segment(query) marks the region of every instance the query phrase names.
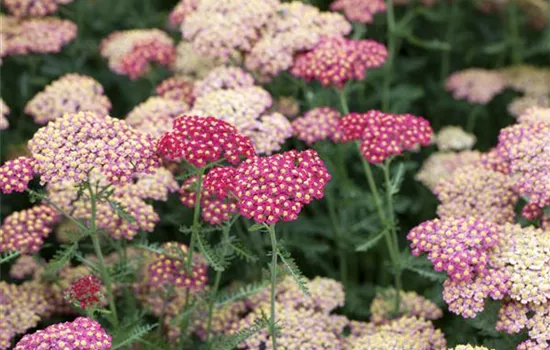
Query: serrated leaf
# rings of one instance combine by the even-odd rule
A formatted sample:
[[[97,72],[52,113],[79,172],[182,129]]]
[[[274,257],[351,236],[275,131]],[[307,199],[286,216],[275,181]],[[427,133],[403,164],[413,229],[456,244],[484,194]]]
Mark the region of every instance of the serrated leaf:
[[[129,223],[133,223],[136,221],[135,218],[128,213],[125,208],[118,203],[110,200],[108,202],[111,208],[115,211],[117,215],[125,221]]]
[[[252,225],[248,228],[248,231],[252,232],[257,231],[264,229],[265,229],[265,225],[264,224],[256,223]]]
[[[153,242],[155,243],[149,243],[148,241],[144,241],[146,242],[136,244],[135,247],[141,249],[149,251],[154,253],[161,254],[165,254],[165,250],[161,247],[159,243]]]
[[[218,255],[216,251],[211,247],[203,233],[199,231],[195,233],[196,240],[199,250],[203,255],[215,271],[225,271],[225,265],[224,258]]]
[[[404,165],[401,161],[398,165],[396,172],[391,182],[391,186],[390,191],[391,195],[393,196],[398,193],[399,193],[402,183],[404,179],[405,171],[405,167]]]
[[[218,350],[231,350],[235,349],[238,345],[242,343],[260,331],[264,329],[268,329],[272,326],[273,322],[269,319],[264,316],[263,317],[256,319],[253,324],[249,327],[242,329],[238,331],[234,334],[227,336],[216,337],[212,343],[212,348]]]
[[[305,295],[310,296],[308,285],[307,287],[308,282],[290,254],[285,248],[282,242],[280,242],[277,247],[278,251],[278,255],[283,263],[283,269],[285,273],[292,277],[297,284],[300,289]]]
[[[236,255],[247,262],[253,263],[259,260],[257,259],[260,259],[244,246],[240,240],[234,240],[229,242],[231,248],[232,248]]]
[[[442,282],[446,280],[446,275],[443,273],[437,272],[433,270],[420,268],[418,267],[404,265],[402,268],[416,273],[421,276],[427,279],[437,282]]]
[[[269,286],[270,282],[268,281],[261,281],[263,282],[254,283],[243,286],[234,291],[225,291],[221,293],[216,299],[216,305],[219,306],[240,300],[247,298],[256,294],[262,291]]]
[[[0,254],[0,264],[3,264],[8,262],[20,256],[22,254],[17,251],[12,251],[14,252],[9,252]]]
[[[78,247],[78,243],[72,243],[74,244],[61,246],[61,249],[57,250],[54,256],[49,262],[46,266],[44,270],[44,276],[51,277],[55,276],[59,271],[69,264],[72,258],[76,255]]]
[[[156,328],[159,324],[149,324],[145,325],[137,325],[133,327],[128,330],[123,329],[123,330],[118,332],[113,335],[112,348],[110,349],[114,350],[131,344],[141,339],[151,331]]]
[[[374,237],[370,238],[365,242],[360,245],[356,248],[356,251],[365,252],[376,246],[377,243],[388,233],[388,229],[386,228],[381,231],[374,236]]]

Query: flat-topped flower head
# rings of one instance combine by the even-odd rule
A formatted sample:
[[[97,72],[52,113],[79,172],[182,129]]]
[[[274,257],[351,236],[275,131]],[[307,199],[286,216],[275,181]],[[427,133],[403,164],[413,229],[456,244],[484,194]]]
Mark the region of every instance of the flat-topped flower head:
[[[44,124],[50,121],[61,117],[66,113],[74,113],[82,111],[87,111],[95,113],[99,115],[107,115],[111,108],[111,104],[107,96],[104,95],[103,87],[97,81],[90,77],[77,74],[67,74],[50,84],[41,92],[34,96],[32,100],[28,102],[25,108],[25,113],[31,115],[36,123],[40,124]]]
[[[295,59],[291,72],[294,76],[308,80],[316,80],[325,86],[335,86],[341,89],[348,80],[362,80],[367,70],[377,68],[383,65],[387,57],[388,53],[384,45],[372,40],[351,40],[339,37],[334,37],[330,38],[324,38],[310,51],[298,55]]]
[[[528,96],[542,96],[550,94],[550,69],[543,67],[538,67],[526,65],[520,65],[518,66],[514,66],[501,70],[502,74],[505,79],[507,86],[513,89],[523,93]]]
[[[74,114],[67,114],[60,118],[39,129],[28,143],[28,147],[35,160],[35,170],[40,176],[42,183],[58,182],[68,180],[80,183],[88,180],[90,170],[95,169],[105,175],[108,182],[119,184],[127,183],[132,180],[133,176],[140,173],[152,173],[159,165],[159,160],[156,154],[153,140],[148,136],[137,131],[125,122],[108,116],[102,116],[89,112],[81,112]]]
[[[505,78],[501,72],[475,68],[471,68],[462,71],[456,72],[447,78],[446,85],[446,89],[453,94],[454,99],[460,100],[464,99],[471,103],[480,104],[486,104],[491,101],[494,96],[502,92],[506,87],[506,82]]]
[[[411,292],[399,291],[400,295],[400,302],[398,314],[394,314],[396,289],[388,289],[379,292],[373,300],[370,307],[371,317],[371,322],[378,324],[388,323],[393,318],[397,318],[403,316],[411,317],[414,316],[425,319],[434,320],[443,317],[443,312],[436,304],[412,291]]]
[[[77,27],[72,21],[52,17],[21,19],[17,19],[1,16],[3,40],[2,44],[6,55],[23,55],[33,53],[55,53],[61,51],[62,47],[69,43],[76,37],[77,31]]]
[[[7,194],[14,192],[24,192],[28,187],[29,182],[32,180],[35,174],[33,167],[34,159],[27,157],[19,157],[15,159],[6,161],[0,168],[0,192]]]
[[[444,151],[453,150],[455,151],[468,150],[472,148],[476,142],[476,136],[472,134],[465,132],[461,127],[455,126],[446,126],[440,130],[437,134],[435,138],[435,142],[439,150]]]
[[[53,228],[59,219],[59,215],[54,208],[47,205],[38,205],[25,210],[14,212],[5,218],[0,229],[0,252],[11,252],[16,251],[30,254],[38,252],[44,243],[44,239],[53,231]]]
[[[274,113],[262,115],[257,121],[255,126],[246,130],[243,130],[242,133],[250,138],[255,147],[257,154],[264,154],[268,155],[280,150],[285,141],[290,138],[293,134],[292,126],[288,119],[282,114],[276,112]]]
[[[238,167],[235,177],[235,194],[240,201],[240,214],[261,223],[274,224],[279,221],[292,221],[297,219],[302,207],[315,199],[319,199],[323,197],[324,188],[331,177],[316,151],[310,149],[302,152],[292,150],[281,154],[277,154],[267,157],[256,157],[248,159]]]
[[[12,265],[9,272],[9,276],[14,279],[21,280],[25,279],[25,278],[33,276],[35,272],[42,268],[41,261],[37,259],[30,255],[20,255],[15,261]]]
[[[155,90],[157,94],[161,97],[172,100],[178,101],[182,101],[188,105],[193,105],[195,98],[194,90],[195,82],[187,77],[181,76],[174,76],[164,80],[157,86]]]
[[[478,163],[481,161],[482,154],[477,151],[464,151],[460,152],[436,152],[431,154],[424,162],[414,178],[419,181],[434,192],[437,185],[442,181],[449,178],[457,170],[466,165]]]
[[[547,95],[539,95],[541,96],[533,95],[525,95],[523,96],[517,97],[509,104],[507,109],[510,114],[515,117],[518,118],[523,114],[529,109],[535,107],[546,108],[550,108],[550,97]]]
[[[6,116],[8,116],[10,112],[10,108],[5,104],[4,100],[0,98],[0,130],[4,130],[8,128],[9,126],[9,122]]]
[[[0,324],[2,327],[0,334],[0,350],[6,350],[12,347],[11,340],[18,334],[23,334],[29,329],[36,327],[38,323],[46,312],[48,306],[47,301],[40,289],[34,287],[30,282],[19,284],[10,284],[4,281],[0,281]],[[39,348],[32,348],[34,350]]]
[[[205,95],[213,91],[235,89],[243,87],[252,87],[254,84],[254,77],[249,73],[238,67],[224,66],[220,66],[212,70],[199,81],[195,85],[194,95],[198,97]]]
[[[102,56],[109,60],[109,68],[118,74],[127,75],[132,79],[136,79],[147,73],[150,68],[150,63],[157,63],[161,65],[168,66],[175,60],[176,52],[172,38],[164,32],[158,29],[134,29],[125,31],[117,31],[112,33],[101,42],[100,52]]]
[[[3,3],[4,7],[6,8],[10,15],[17,17],[41,17],[57,12],[59,5],[64,4],[68,4],[74,1],[72,0],[5,0]]]
[[[179,186],[173,174],[167,169],[163,167],[159,167],[151,174],[138,174],[136,177],[136,181],[114,189],[116,193],[121,196],[129,196],[144,199],[151,199],[161,201],[166,201],[169,194],[178,191]]]
[[[233,185],[235,173],[235,168],[229,167],[217,167],[212,169],[205,175],[201,188],[201,214],[204,221],[212,225],[220,224],[229,221],[239,210],[239,204],[233,193]],[[196,199],[196,189],[198,177],[194,176],[186,180],[181,187],[180,192],[180,198],[183,204],[190,208],[194,208]]]
[[[201,78],[203,77],[214,68],[222,64],[219,60],[203,55],[194,48],[192,43],[184,40],[179,42],[176,48],[176,57],[175,61],[171,67],[178,75],[186,76],[194,78]]]
[[[193,254],[192,270],[188,273],[185,266],[188,259],[188,249],[186,245],[175,242],[168,242],[163,245],[164,254],[157,254],[152,259],[147,267],[147,282],[154,286],[172,286],[178,288],[183,288],[193,290],[200,290],[204,288],[208,280],[206,259],[199,254]]]
[[[441,218],[459,216],[480,218],[500,224],[515,221],[515,207],[518,197],[513,188],[513,182],[510,176],[488,168],[480,164],[474,164],[461,167],[447,178],[439,182],[433,191],[441,202],[436,211]]]
[[[376,110],[372,110],[362,114],[356,113],[348,114],[339,120],[339,128],[342,135],[340,139],[341,142],[358,141],[362,141],[360,149],[364,158],[371,163],[381,163],[388,157],[401,154],[404,150],[415,150],[419,145],[424,146],[429,145],[433,135],[433,131],[429,123],[426,119],[409,114],[392,114],[384,113]]]
[[[342,11],[348,20],[364,24],[373,22],[374,16],[375,14],[385,12],[386,10],[386,5],[384,1],[380,0],[336,0],[330,5],[330,9],[334,11]]]
[[[234,165],[238,164],[242,159],[253,157],[255,153],[254,148],[249,138],[239,133],[235,127],[228,123],[211,116],[207,117],[193,116],[185,115],[174,120],[173,131],[164,134],[157,143],[158,151],[167,159],[173,161],[179,161],[184,160],[196,167],[203,167],[213,162],[219,161],[223,159]]]
[[[60,343],[63,348],[75,350],[85,350],[89,349],[104,350],[110,349],[112,345],[111,338],[101,326],[99,323],[88,317],[78,317],[72,322],[67,322],[55,324],[31,334],[25,335],[16,345],[14,350],[42,350],[58,348]]]
[[[172,130],[174,120],[185,112],[189,110],[188,104],[182,100],[169,99],[164,97],[153,96],[141,103],[131,110],[125,119],[126,122],[140,132],[147,134],[156,139],[160,138],[163,134]]]
[[[423,253],[428,253],[428,259],[433,263],[435,271],[445,271],[453,281],[467,281],[472,279],[475,274],[485,271],[489,260],[489,249],[499,243],[499,227],[490,221],[472,218],[460,218],[450,217],[441,219],[435,219],[424,222],[412,229],[407,235],[413,255],[417,256]]]
[[[296,137],[310,145],[318,141],[324,140],[329,138],[336,142],[340,137],[339,126],[338,121],[341,115],[340,112],[329,107],[319,107],[308,111],[303,116],[296,119],[291,123]]]
[[[535,106],[536,107],[531,107],[525,110],[517,119],[519,123],[523,123],[534,124],[542,122],[543,123],[550,124],[550,108],[546,108]]]
[[[175,28],[179,27],[185,18],[190,15],[194,11],[195,11],[200,1],[201,0],[180,0],[172,10],[169,15],[169,22],[171,26]]]
[[[102,281],[93,275],[89,275],[76,280],[64,293],[66,299],[72,303],[74,303],[82,309],[94,308],[103,304],[102,285]]]
[[[546,303],[541,305],[537,305],[530,303],[527,304],[512,300],[506,300],[501,307],[495,329],[500,331],[504,331],[510,334],[519,333],[526,328],[529,339],[518,345],[517,350],[547,350],[550,342],[550,324],[548,320],[550,316],[550,304]]]

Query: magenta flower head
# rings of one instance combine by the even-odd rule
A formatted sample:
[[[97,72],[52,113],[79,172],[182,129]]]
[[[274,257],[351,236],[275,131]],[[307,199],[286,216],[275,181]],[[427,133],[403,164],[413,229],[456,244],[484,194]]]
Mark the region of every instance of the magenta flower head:
[[[309,51],[298,55],[295,59],[291,72],[295,76],[309,81],[316,80],[325,86],[335,86],[341,89],[348,80],[362,80],[367,70],[377,68],[383,65],[387,57],[388,53],[384,45],[372,40],[351,40],[339,37],[323,38],[311,51]]]
[[[164,254],[155,254],[147,268],[147,278],[149,283],[153,286],[163,286],[170,285],[176,287],[189,289],[194,291],[203,289],[206,284],[208,279],[207,272],[207,266],[206,261],[202,255],[198,254],[193,254],[192,268],[190,272],[186,271],[185,265],[188,259],[188,249],[186,245],[175,242],[168,242],[163,245]]]
[[[175,60],[176,52],[173,41],[168,34],[158,29],[136,29],[132,30],[113,32],[101,42],[100,52],[102,56],[109,60],[109,68],[118,74],[127,75],[132,79],[136,79],[147,73],[151,63],[155,62],[161,65],[168,66]]]
[[[417,256],[423,253],[428,253],[428,258],[434,265],[435,271],[446,271],[452,281],[466,281],[472,279],[475,274],[486,271],[489,259],[489,249],[497,244],[499,239],[498,226],[491,222],[479,219],[450,217],[442,219],[436,219],[424,222],[412,229],[407,236],[412,250],[412,254]]]
[[[78,305],[82,309],[87,309],[97,307],[103,305],[102,284],[100,279],[92,275],[88,275],[81,278],[74,282],[64,293],[67,300]]]
[[[169,160],[174,161],[179,161],[183,160],[197,167],[203,167],[210,163],[224,159],[231,164],[238,164],[244,158],[249,158],[255,155],[254,148],[250,140],[245,136],[239,133],[235,127],[228,123],[213,117],[187,116],[185,115],[174,120],[173,131],[164,134],[159,140],[157,145],[159,153]]]
[[[31,350],[62,349],[85,350],[91,349],[102,350],[110,349],[112,345],[111,338],[101,326],[99,323],[88,317],[78,317],[72,322],[67,322],[55,324],[32,334],[25,335],[16,345],[14,350]]]
[[[324,189],[331,177],[322,161],[315,150],[311,149],[301,152],[293,150],[280,154],[276,154],[268,157],[257,157],[248,159],[237,168],[235,179],[235,193],[240,203],[240,214],[259,223],[274,224],[279,221],[292,221],[297,219],[302,207],[313,200],[322,198]]]
[[[19,157],[19,158],[5,162],[0,168],[0,192],[7,194],[14,192],[22,192],[26,190],[30,181],[32,180],[35,174],[33,168],[33,159],[28,157]]]
[[[319,107],[306,112],[303,116],[296,119],[291,123],[296,137],[310,145],[316,142],[329,138],[336,142],[339,140],[340,136],[338,121],[341,115],[339,111],[333,109],[328,107]]]
[[[219,224],[230,220],[232,216],[239,211],[238,200],[233,196],[234,178],[236,169],[231,167],[217,167],[210,170],[205,177],[201,189],[201,212],[203,220],[212,225]],[[180,190],[180,199],[185,206],[192,208],[195,206],[196,196],[197,177],[192,177],[184,182]]]
[[[87,180],[91,169],[99,170],[106,178],[109,183],[122,184],[130,182],[134,175],[141,173],[152,173],[159,165],[159,160],[155,152],[154,142],[150,137],[135,130],[125,122],[108,116],[102,116],[89,112],[81,112],[74,114],[67,114],[60,118],[39,129],[28,143],[28,147],[35,160],[35,170],[40,175],[42,183],[58,182],[65,180],[70,180],[81,183]]]
[[[433,135],[433,131],[429,123],[426,119],[409,114],[400,114],[402,115],[384,113],[376,110],[372,110],[363,114],[353,113],[345,116],[339,120],[339,127],[342,134],[341,142],[356,140],[361,140],[361,152],[364,158],[371,163],[381,163],[388,157],[401,154],[405,150],[413,150],[420,145],[425,146],[429,145]]]
[[[330,5],[330,9],[334,11],[342,11],[347,19],[351,21],[365,24],[368,23],[372,23],[374,15],[386,11],[386,3],[382,0],[336,0]]]

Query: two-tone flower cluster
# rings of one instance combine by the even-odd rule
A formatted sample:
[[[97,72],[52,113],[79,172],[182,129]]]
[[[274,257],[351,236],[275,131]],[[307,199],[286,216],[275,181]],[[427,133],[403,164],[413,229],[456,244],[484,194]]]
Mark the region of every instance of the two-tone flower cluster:
[[[57,12],[60,5],[65,5],[74,1],[72,0],[4,0],[3,5],[7,10],[10,15],[17,17],[41,17]]]
[[[127,75],[132,79],[136,79],[147,73],[150,68],[150,63],[156,63],[166,66],[172,64],[175,59],[176,52],[172,38],[164,32],[158,29],[135,29],[133,30],[121,31],[113,32],[101,42],[100,52],[102,56],[108,59],[109,67],[118,74]]]
[[[195,82],[191,79],[184,76],[175,75],[177,76],[170,77],[164,80],[158,85],[155,90],[157,94],[161,97],[172,100],[178,101],[182,101],[188,105],[193,105],[195,98]]]
[[[174,120],[185,112],[189,110],[189,106],[185,101],[156,96],[153,96],[135,107],[126,116],[125,121],[135,129],[156,139],[160,138],[165,132],[171,131]]]
[[[102,283],[100,279],[93,275],[89,275],[76,280],[64,293],[67,300],[75,304],[82,309],[86,309],[93,308],[102,304],[103,302],[102,287]]]
[[[387,7],[385,2],[381,0],[336,0],[330,4],[330,9],[334,11],[342,11],[348,20],[359,23],[372,23],[375,15],[386,11]]]
[[[66,113],[74,113],[82,111],[87,111],[95,113],[99,115],[107,115],[111,108],[111,104],[107,96],[104,95],[103,87],[97,81],[90,77],[77,74],[68,74],[63,76],[49,85],[41,92],[36,95],[29,101],[25,107],[25,113],[32,116],[35,122],[39,124],[45,124],[49,121],[62,117]]]
[[[340,37],[335,37],[331,38],[322,38],[319,43],[309,51],[297,55],[290,72],[296,77],[304,79],[307,81],[318,80],[323,86],[335,86],[342,89],[347,81],[354,80],[363,80],[367,70],[377,68],[383,65],[387,57],[388,53],[384,45],[372,40],[351,40]]]

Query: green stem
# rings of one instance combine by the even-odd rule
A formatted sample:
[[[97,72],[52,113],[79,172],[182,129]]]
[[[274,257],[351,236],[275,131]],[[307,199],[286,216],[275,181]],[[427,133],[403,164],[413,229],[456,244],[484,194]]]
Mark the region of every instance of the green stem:
[[[204,172],[204,168],[201,168],[198,173],[197,186],[195,196],[195,203],[193,215],[193,221],[191,233],[191,237],[188,256],[186,266],[188,272],[192,271],[192,262],[197,231],[199,230],[200,226],[200,206],[202,187],[203,178]]]
[[[271,326],[270,332],[272,343],[272,349],[277,350],[276,334],[275,327],[276,321],[275,298],[276,291],[277,273],[277,253],[278,255],[275,227],[274,225],[269,225],[268,228],[270,236],[272,246],[271,279],[271,283],[270,304]]]
[[[208,345],[209,344],[211,332],[212,320],[214,308],[215,303],[222,275],[222,271],[217,271],[216,273],[214,285],[210,294],[209,307],[207,324],[206,339]],[[224,258],[227,253],[227,249],[229,242],[229,232],[231,228],[231,224],[223,227],[222,249],[221,254]]]
[[[474,131],[476,124],[477,118],[483,106],[477,105],[471,111],[468,116],[467,121],[466,127],[466,131],[470,133],[474,132]]]
[[[97,227],[96,226],[96,217],[97,209],[96,196],[89,181],[87,183],[90,196],[91,206],[90,234],[96,255],[97,255],[100,273],[106,288],[107,296],[110,310],[112,314],[112,321],[114,328],[118,327],[119,324],[116,306],[113,293],[111,280],[106,268],[104,259],[99,240]]]
[[[518,16],[518,9],[516,0],[512,0],[507,2],[507,11],[509,23],[509,33],[511,44],[511,60],[513,64],[517,65],[522,62],[522,55],[520,45],[519,23]]]
[[[347,286],[348,268],[347,256],[344,241],[343,243],[344,236],[341,230],[339,225],[333,198],[331,194],[327,191],[326,195],[327,205],[329,210],[329,214],[330,220],[332,225],[336,243],[339,249],[339,259],[340,279],[344,286]]]
[[[345,114],[349,114],[349,107],[347,102],[346,93],[346,87],[345,87],[341,89],[336,89],[336,92],[338,96],[341,105],[342,113]]]
[[[382,224],[385,224],[386,220],[381,199],[378,191],[376,185],[370,164],[362,157],[360,149],[360,144],[357,142],[356,144],[359,151],[359,155],[361,159],[363,167],[366,177],[369,188],[374,199],[378,214],[380,220]]]
[[[386,16],[388,32],[387,40],[388,42],[388,57],[386,62],[383,86],[382,99],[382,111],[387,112],[390,106],[390,90],[392,77],[393,63],[394,58],[395,54],[395,34],[396,28],[393,5],[393,0],[387,0],[387,7]]]
[[[450,16],[448,22],[447,30],[445,36],[445,41],[452,46],[453,36],[455,30],[456,20],[458,15],[459,5],[460,0],[453,0],[451,4]],[[443,84],[444,84],[447,77],[449,73],[450,61],[452,50],[443,50],[441,59],[442,63],[440,73],[440,78]]]

